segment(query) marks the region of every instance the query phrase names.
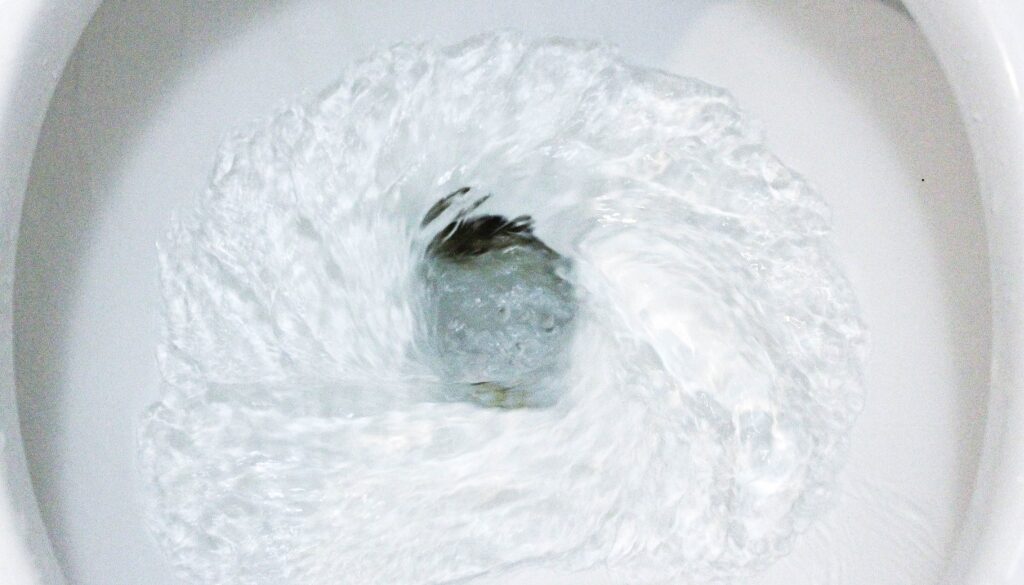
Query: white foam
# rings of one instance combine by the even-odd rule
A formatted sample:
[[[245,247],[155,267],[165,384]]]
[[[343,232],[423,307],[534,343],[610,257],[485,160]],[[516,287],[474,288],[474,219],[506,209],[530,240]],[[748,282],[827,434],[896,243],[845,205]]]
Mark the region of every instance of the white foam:
[[[529,41],[507,33],[478,37],[457,46],[402,45],[348,68],[339,84],[225,142],[208,190],[175,222],[161,252],[166,331],[161,353],[163,397],[143,418],[140,442],[142,469],[152,488],[150,526],[165,552],[191,584],[442,583],[531,564],[569,571],[603,564],[636,582],[702,582],[746,574],[778,558],[826,506],[860,402],[865,335],[851,290],[830,253],[828,209],[804,181],[770,154],[728,93],[704,83],[630,65],[604,45],[560,40]],[[562,399],[552,408],[507,410],[430,400],[439,380],[417,346],[416,266],[426,237],[418,223],[438,198],[465,185],[493,196],[480,211],[536,218],[536,235],[574,264],[579,310]]]

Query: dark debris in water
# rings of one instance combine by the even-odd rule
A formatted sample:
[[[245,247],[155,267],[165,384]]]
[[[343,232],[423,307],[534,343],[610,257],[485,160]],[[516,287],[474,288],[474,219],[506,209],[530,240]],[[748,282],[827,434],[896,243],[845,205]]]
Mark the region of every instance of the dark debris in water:
[[[437,233],[428,246],[427,251],[428,256],[456,261],[468,259],[494,251],[498,251],[515,246],[527,246],[554,253],[533,233],[533,219],[528,215],[521,215],[511,219],[499,215],[485,214],[474,216],[469,215],[489,199],[490,194],[478,199],[457,214],[456,218]],[[438,218],[458,200],[470,192],[470,187],[463,187],[442,198],[430,208],[420,224],[425,227]]]

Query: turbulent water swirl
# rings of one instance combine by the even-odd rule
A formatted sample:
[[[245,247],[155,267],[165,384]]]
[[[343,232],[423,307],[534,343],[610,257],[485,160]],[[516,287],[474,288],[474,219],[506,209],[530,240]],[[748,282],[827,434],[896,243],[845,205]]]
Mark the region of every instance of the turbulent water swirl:
[[[601,44],[500,35],[479,36],[456,46],[400,45],[350,67],[335,86],[241,132],[222,145],[209,188],[174,223],[160,253],[165,325],[161,349],[162,396],[140,422],[140,461],[151,492],[150,527],[165,553],[190,584],[433,584],[498,573],[527,564],[567,571],[604,565],[635,583],[699,583],[747,574],[781,556],[828,503],[852,424],[861,406],[865,338],[854,297],[831,252],[827,207],[802,178],[776,160],[726,92],[695,80],[630,65]],[[427,272],[431,242],[462,211],[464,217],[530,218],[528,228],[544,263],[525,272],[503,272],[481,260],[502,292],[470,298],[478,286],[453,267],[433,281]],[[514,346],[531,377],[492,368],[485,351],[463,352],[478,361],[463,367],[443,337],[445,317],[430,312],[431,285],[449,295],[441,305],[475,323],[498,361]],[[545,397],[535,404],[501,403],[510,387]],[[493,383],[486,398],[452,391],[477,382]],[[494,310],[517,326],[489,335]],[[466,198],[439,210],[439,199],[466,187]]]

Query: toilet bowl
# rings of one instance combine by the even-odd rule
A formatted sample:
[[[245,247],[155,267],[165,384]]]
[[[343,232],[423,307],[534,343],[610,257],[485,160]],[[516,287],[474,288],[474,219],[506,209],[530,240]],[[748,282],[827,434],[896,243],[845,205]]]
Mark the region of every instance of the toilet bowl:
[[[867,398],[834,508],[801,537],[790,556],[743,582],[755,584],[1002,585],[1024,582],[1024,276],[1024,6],[1016,0],[801,1],[797,0],[694,0],[687,2],[325,2],[318,0],[236,2],[14,0],[0,10],[0,377],[0,583],[16,585],[180,584],[141,524],[134,428],[140,412],[156,398],[159,295],[155,247],[172,213],[203,187],[221,137],[299,93],[315,91],[333,81],[345,64],[381,46],[408,39],[457,40],[484,30],[510,27],[531,34],[597,38],[617,43],[629,60],[706,80],[729,89],[766,130],[769,146],[817,187],[833,209],[836,245],[862,304],[874,345],[867,371]],[[493,583],[612,583],[606,575],[553,575],[528,569]]]

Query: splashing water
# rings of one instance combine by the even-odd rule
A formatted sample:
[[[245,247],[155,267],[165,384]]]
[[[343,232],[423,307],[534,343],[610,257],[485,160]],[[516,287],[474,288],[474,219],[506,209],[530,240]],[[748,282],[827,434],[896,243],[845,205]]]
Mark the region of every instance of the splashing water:
[[[198,584],[434,584],[499,573],[527,564],[568,572],[602,565],[636,583],[700,583],[745,575],[779,558],[828,503],[852,423],[860,409],[865,337],[851,289],[830,253],[828,209],[801,178],[770,154],[728,94],[698,81],[629,65],[603,45],[502,34],[478,37],[457,46],[401,45],[351,67],[335,86],[225,142],[208,190],[176,219],[160,253],[166,339],[160,348],[163,396],[143,417],[140,434],[141,470],[151,488],[149,527],[186,582]],[[477,257],[475,265],[434,263],[429,250],[458,212],[463,217],[529,218],[529,242],[512,237],[516,253]],[[509,405],[494,395],[510,389],[523,393]],[[444,195],[462,190],[466,198],[438,206]],[[491,384],[484,399],[471,387],[476,381]]]

